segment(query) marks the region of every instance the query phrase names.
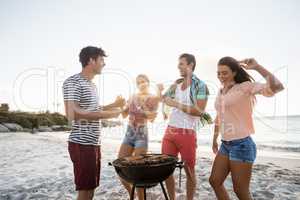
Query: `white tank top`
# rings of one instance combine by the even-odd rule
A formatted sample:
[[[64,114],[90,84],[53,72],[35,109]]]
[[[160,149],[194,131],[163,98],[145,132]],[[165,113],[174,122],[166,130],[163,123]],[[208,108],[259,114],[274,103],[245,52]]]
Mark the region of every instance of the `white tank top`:
[[[190,115],[178,109],[173,107],[171,112],[169,121],[168,125],[179,128],[189,129],[193,129],[195,130],[197,125],[199,121],[199,117]],[[176,89],[175,96],[175,100],[185,105],[193,105],[193,104],[190,98],[190,86],[184,90],[181,89],[182,83],[180,84],[178,84]]]

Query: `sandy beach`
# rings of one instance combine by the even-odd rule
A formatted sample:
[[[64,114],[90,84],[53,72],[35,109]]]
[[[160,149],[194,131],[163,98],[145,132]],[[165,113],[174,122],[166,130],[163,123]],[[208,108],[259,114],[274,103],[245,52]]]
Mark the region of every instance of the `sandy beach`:
[[[45,199],[74,199],[76,195],[74,189],[72,167],[67,150],[67,146],[66,139],[67,133],[41,133],[32,135],[28,133],[0,133],[0,200]],[[295,200],[300,199],[300,160],[259,156],[255,165],[251,185],[252,194],[255,199]],[[122,200],[128,199],[127,194],[120,184],[113,168],[108,166],[108,162],[115,160],[119,145],[119,141],[104,138],[102,141],[102,161],[101,180],[100,187],[96,189],[95,199],[108,200]],[[210,172],[213,158],[213,154],[209,152],[203,152],[199,147],[196,170],[197,170],[198,182],[196,194],[196,199],[214,200],[215,196],[208,182]],[[155,187],[148,190],[148,199],[163,199],[160,187]],[[184,175],[181,189],[177,187],[177,196],[179,200],[185,199],[185,191],[184,187],[185,179]],[[231,180],[229,176],[225,183],[229,191],[232,199],[237,199],[232,191]],[[159,144],[150,144],[150,150],[153,152],[159,152]],[[178,177],[178,170],[175,170],[175,176]]]

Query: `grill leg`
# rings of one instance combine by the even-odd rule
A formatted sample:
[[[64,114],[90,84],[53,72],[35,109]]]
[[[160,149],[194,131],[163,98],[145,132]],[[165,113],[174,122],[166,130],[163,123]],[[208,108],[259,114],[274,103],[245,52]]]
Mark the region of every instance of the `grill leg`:
[[[130,197],[130,200],[134,200],[135,190],[136,185],[134,184],[133,184]]]
[[[164,196],[166,200],[169,200],[168,196],[164,187],[163,182],[160,182],[161,187],[163,191]]]

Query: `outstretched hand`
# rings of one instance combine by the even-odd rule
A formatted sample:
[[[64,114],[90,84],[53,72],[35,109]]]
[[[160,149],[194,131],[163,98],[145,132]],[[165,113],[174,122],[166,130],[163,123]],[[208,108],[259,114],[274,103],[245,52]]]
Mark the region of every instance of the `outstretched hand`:
[[[114,106],[116,107],[123,108],[125,106],[126,102],[124,98],[120,95],[118,96],[117,96],[114,102]]]
[[[253,58],[248,58],[244,59],[240,61],[239,62],[240,66],[241,66],[245,69],[247,70],[256,69],[259,65],[257,61]]]

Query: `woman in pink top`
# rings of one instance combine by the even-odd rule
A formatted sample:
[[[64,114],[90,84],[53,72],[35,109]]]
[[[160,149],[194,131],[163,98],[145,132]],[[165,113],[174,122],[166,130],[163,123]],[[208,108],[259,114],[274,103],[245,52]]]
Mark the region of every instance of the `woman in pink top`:
[[[275,76],[262,66],[254,59],[245,59],[239,62],[231,57],[223,57],[218,63],[218,78],[223,86],[216,99],[215,106],[217,113],[215,124],[213,143],[212,149],[216,155],[212,169],[211,175],[209,181],[214,190],[216,195],[219,200],[228,200],[229,197],[223,184],[228,174],[231,173],[234,191],[239,199],[246,200],[251,200],[251,195],[249,189],[253,163],[256,157],[256,146],[250,135],[254,133],[253,119],[252,117],[253,107],[256,100],[255,95],[259,94],[270,97],[283,89],[283,85]],[[244,70],[254,70],[261,74],[267,80],[265,84],[255,82],[251,76]],[[222,144],[219,149],[217,139],[220,132]]]
[[[157,113],[158,106],[161,99],[161,93],[163,89],[163,84],[157,84],[157,94],[155,95],[150,93],[150,81],[147,75],[141,74],[136,77],[136,85],[138,89],[137,93],[132,95],[128,101],[122,114],[125,119],[128,115],[129,120],[126,132],[123,141],[119,150],[118,158],[126,157],[131,156],[136,156],[147,153],[148,147],[148,126],[147,128],[148,121],[153,122],[156,117]],[[129,183],[122,179],[121,178],[121,182],[130,195],[132,187]],[[137,189],[137,195],[139,200],[144,200],[144,193],[143,189]]]

